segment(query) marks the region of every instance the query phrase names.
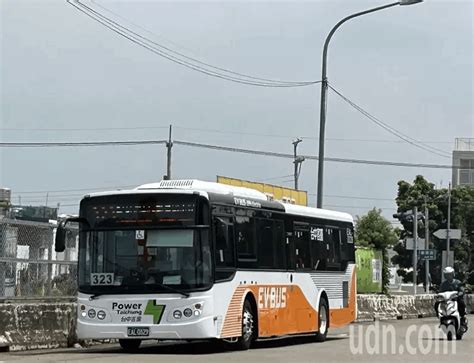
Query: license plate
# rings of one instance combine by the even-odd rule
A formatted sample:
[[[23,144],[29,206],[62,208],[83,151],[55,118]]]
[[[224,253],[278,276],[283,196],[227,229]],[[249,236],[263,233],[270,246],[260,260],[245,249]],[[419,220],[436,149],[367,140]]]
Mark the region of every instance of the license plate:
[[[129,336],[138,337],[149,336],[149,328],[147,327],[128,327],[127,330],[127,335]]]

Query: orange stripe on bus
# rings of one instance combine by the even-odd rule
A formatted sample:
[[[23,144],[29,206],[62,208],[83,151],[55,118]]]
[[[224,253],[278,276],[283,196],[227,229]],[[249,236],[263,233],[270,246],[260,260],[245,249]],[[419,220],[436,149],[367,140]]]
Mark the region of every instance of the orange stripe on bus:
[[[356,267],[354,267],[352,274],[350,285],[349,298],[348,308],[330,309],[330,327],[340,327],[346,325],[355,320],[356,316]]]
[[[300,287],[296,285],[241,285],[236,288],[227,311],[221,332],[221,338],[240,337],[242,333],[242,313],[244,300],[248,293],[252,294],[256,302],[258,311],[258,337],[267,337],[290,334],[316,332],[319,326],[318,313],[308,301]],[[348,308],[330,308],[330,327],[339,327],[354,321],[356,316],[356,272],[354,267],[350,283]],[[286,306],[281,307],[282,303]]]

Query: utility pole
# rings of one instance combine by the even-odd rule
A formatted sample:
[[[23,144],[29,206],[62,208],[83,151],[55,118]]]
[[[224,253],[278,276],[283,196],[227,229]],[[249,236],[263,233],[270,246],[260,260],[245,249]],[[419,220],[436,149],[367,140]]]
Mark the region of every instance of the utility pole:
[[[418,294],[417,293],[417,256],[418,234],[418,208],[416,205],[413,210],[413,238],[414,242],[413,255],[413,281],[414,295]]]
[[[301,156],[297,156],[297,147],[299,143],[303,141],[303,139],[299,138],[298,138],[292,142],[294,147],[294,162],[293,160],[294,166],[294,189],[298,191],[298,182],[299,176],[301,169],[302,163],[305,159],[305,158]]]
[[[430,249],[430,245],[429,241],[430,237],[429,224],[429,212],[426,195],[425,198],[425,210],[424,214],[425,222],[425,250],[426,250]],[[425,293],[429,294],[430,289],[429,288],[429,261],[427,258],[425,261]]]
[[[446,259],[442,259],[441,277],[441,281],[444,281],[444,277],[443,270],[445,267],[449,266],[453,267],[454,262],[453,260],[451,264],[450,253],[450,249],[451,227],[451,181],[448,185],[448,209],[446,235]]]
[[[447,265],[450,266],[450,257],[449,259],[450,253],[450,238],[451,218],[451,181],[448,186],[448,207],[447,226],[447,234],[446,238],[447,248],[446,246],[447,255],[446,260],[447,258]]]
[[[399,5],[403,6],[407,5],[411,5],[422,2],[424,0],[399,0],[399,1],[389,4],[377,7],[349,15],[341,20],[332,28],[327,37],[323,46],[322,65],[320,105],[320,116],[319,139],[318,170],[317,197],[317,208],[323,208],[323,191],[324,169],[325,141],[325,131],[327,107],[328,78],[327,75],[327,59],[329,42],[337,29],[348,20],[367,14],[382,10]]]
[[[172,139],[172,125],[170,125],[169,128],[169,138],[167,142],[166,141],[167,153],[167,172],[164,178],[166,180],[170,180],[171,178],[171,166],[172,148],[173,144]]]

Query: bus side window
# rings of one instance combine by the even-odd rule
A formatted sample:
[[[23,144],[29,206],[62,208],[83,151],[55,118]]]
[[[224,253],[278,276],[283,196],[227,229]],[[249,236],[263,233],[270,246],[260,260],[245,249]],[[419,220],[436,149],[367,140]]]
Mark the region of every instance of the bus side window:
[[[296,227],[294,231],[295,251],[295,255],[296,269],[310,269],[311,267],[310,242],[309,227]]]
[[[328,254],[327,255],[327,261],[328,269],[333,270],[340,270],[341,266],[341,241],[340,230],[337,228],[333,228],[329,227],[325,229],[325,234],[324,238]]]
[[[273,226],[274,224],[273,220],[257,218],[256,221],[257,240],[258,258],[258,267],[264,269],[273,269],[275,260],[274,251],[274,230]]]
[[[319,225],[311,226],[311,258],[312,264],[311,266],[313,270],[323,271],[327,270],[327,254],[328,256],[327,246],[324,237],[324,226]]]
[[[221,217],[216,217],[214,220],[215,246],[215,256],[216,268],[223,267],[235,267],[234,254],[234,245],[233,226],[229,218]]]
[[[275,220],[274,224],[275,228],[274,237],[274,243],[273,250],[275,258],[274,263],[274,268],[279,269],[286,269],[287,265],[286,258],[287,260],[286,254],[287,250],[286,249],[286,245],[285,230],[283,221],[279,220]]]
[[[352,228],[343,228],[340,230],[341,236],[341,270],[345,270],[349,262],[354,262],[354,244],[352,232]]]
[[[247,216],[240,216],[236,215],[235,220],[235,232],[238,267],[245,268],[257,268],[257,252],[256,227],[255,218]]]

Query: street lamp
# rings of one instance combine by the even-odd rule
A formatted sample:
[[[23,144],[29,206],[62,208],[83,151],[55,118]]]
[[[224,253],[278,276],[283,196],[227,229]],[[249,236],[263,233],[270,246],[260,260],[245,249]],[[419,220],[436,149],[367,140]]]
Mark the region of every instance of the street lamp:
[[[324,44],[322,64],[321,91],[320,118],[319,141],[318,172],[317,199],[317,207],[322,209],[323,203],[323,186],[324,164],[325,132],[327,93],[328,86],[327,71],[327,52],[329,43],[334,33],[342,24],[351,19],[360,16],[399,5],[403,6],[406,5],[411,5],[422,2],[424,0],[400,0],[400,1],[382,6],[377,7],[350,15],[344,18],[340,21],[332,28],[327,37]]]

